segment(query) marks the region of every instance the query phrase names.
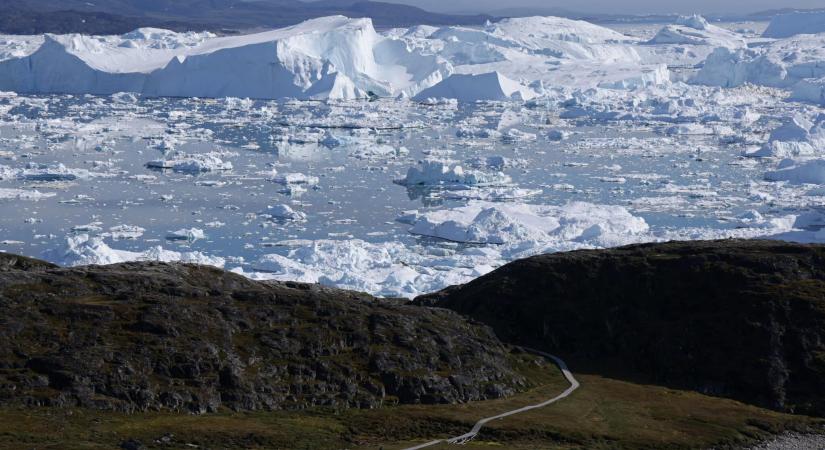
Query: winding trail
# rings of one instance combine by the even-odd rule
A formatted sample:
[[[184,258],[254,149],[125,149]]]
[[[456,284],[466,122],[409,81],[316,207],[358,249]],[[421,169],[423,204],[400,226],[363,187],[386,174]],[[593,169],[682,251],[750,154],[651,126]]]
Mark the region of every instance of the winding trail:
[[[491,421],[501,419],[509,416],[544,407],[567,397],[573,393],[580,385],[571,372],[564,361],[553,355],[533,349],[518,347],[527,352],[536,354],[552,360],[562,372],[564,376],[571,385],[562,393],[544,402],[505,412],[498,415],[479,420],[468,433],[451,438],[436,440],[426,443],[405,449],[406,450],[416,450],[429,447],[443,443],[454,444],[460,445],[465,444],[476,437],[483,426]]]

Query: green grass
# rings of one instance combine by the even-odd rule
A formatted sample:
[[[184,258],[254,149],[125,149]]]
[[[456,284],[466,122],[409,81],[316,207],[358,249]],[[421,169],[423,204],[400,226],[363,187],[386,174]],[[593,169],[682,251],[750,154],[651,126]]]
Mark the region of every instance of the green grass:
[[[315,409],[297,412],[220,413],[198,416],[167,413],[142,413],[130,415],[81,409],[23,408],[0,409],[0,449],[111,449],[128,439],[136,439],[149,448],[245,448],[323,449],[328,448],[398,449],[413,444],[464,433],[480,418],[544,400],[557,394],[568,386],[561,374],[550,365],[542,367],[523,361],[519,369],[537,387],[510,398],[462,405],[402,406],[368,410],[344,410]],[[622,448],[645,449],[715,447],[735,447],[786,430],[800,430],[823,426],[825,421],[773,412],[729,400],[655,386],[640,385],[588,375],[577,375],[583,386],[572,396],[548,407],[500,420],[483,429],[479,439],[462,448],[471,449],[523,449]]]

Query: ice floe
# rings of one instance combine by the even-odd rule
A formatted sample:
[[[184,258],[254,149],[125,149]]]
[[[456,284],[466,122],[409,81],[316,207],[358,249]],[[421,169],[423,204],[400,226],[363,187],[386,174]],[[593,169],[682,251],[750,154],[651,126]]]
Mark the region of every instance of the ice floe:
[[[460,165],[437,159],[426,159],[420,162],[420,167],[412,167],[408,169],[406,177],[395,181],[399,184],[411,187],[417,186],[426,187],[445,187],[458,189],[475,186],[502,186],[511,183],[510,177],[500,172],[485,172],[477,170],[465,169]]]
[[[232,170],[233,166],[231,162],[225,161],[221,158],[226,154],[218,152],[209,152],[211,153],[193,154],[183,154],[179,153],[163,159],[154,160],[147,163],[147,167],[158,169],[169,169],[174,171],[196,173],[200,172],[219,171],[225,171]]]
[[[298,211],[296,211],[288,205],[284,204],[269,206],[267,209],[266,215],[276,220],[289,221],[305,221],[307,217],[305,213]]]

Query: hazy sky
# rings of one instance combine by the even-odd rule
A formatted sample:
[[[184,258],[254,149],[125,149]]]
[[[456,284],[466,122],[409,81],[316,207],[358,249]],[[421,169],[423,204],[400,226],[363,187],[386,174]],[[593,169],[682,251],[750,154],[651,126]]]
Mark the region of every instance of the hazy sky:
[[[382,0],[398,3],[412,4],[434,11],[456,11],[475,12],[505,8],[525,6],[566,8],[573,11],[615,13],[690,13],[694,12],[745,13],[786,7],[807,8],[825,8],[825,0],[504,0]]]

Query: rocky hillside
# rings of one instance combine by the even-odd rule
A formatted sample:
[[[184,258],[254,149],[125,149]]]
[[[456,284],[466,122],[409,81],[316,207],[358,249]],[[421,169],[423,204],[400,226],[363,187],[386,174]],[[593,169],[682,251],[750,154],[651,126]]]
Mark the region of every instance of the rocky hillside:
[[[811,246],[765,241],[731,241],[654,244],[599,251],[587,251],[539,256],[515,262],[470,283],[417,299],[419,303],[449,308],[493,326],[501,340],[537,348],[564,357],[577,370],[634,380],[692,389],[786,411],[825,415],[825,246]]]
[[[299,284],[265,284],[207,267],[142,263],[70,269],[61,269],[39,261],[0,253],[0,406],[17,404],[89,407],[124,411],[167,410],[203,413],[225,407],[238,410],[299,409],[314,405],[341,407],[372,407],[389,403],[449,403],[501,397],[515,392],[525,381],[512,370],[509,352],[486,327],[469,322],[453,312],[379,300],[366,295]]]

